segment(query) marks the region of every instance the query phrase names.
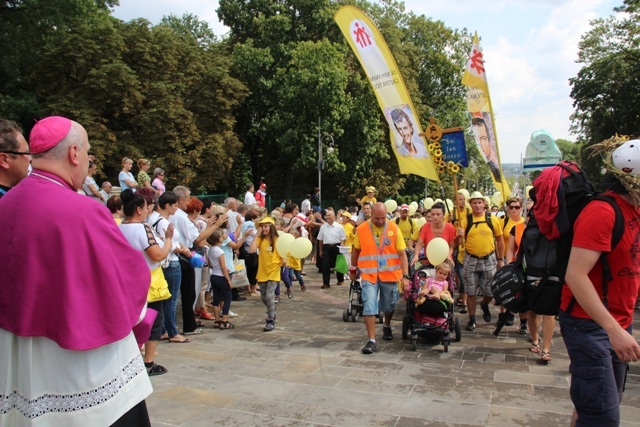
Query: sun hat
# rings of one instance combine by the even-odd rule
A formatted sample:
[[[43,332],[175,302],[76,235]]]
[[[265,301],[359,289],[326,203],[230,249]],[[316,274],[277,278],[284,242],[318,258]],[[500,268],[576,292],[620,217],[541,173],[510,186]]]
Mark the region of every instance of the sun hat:
[[[265,216],[265,217],[258,221],[257,224],[257,225],[266,224],[271,224],[275,225],[275,223],[274,219],[270,216]]]
[[[472,192],[468,199],[470,201],[474,199],[484,199],[484,197],[479,191],[476,191]]]
[[[72,121],[69,119],[59,116],[50,116],[38,121],[31,131],[29,145],[31,154],[37,154],[45,152],[52,148],[62,141],[67,135],[71,129]]]
[[[593,150],[591,157],[597,154],[601,155],[605,170],[609,173],[623,185],[632,199],[635,205],[640,205],[640,139],[630,140],[628,137],[616,135],[597,144],[592,145],[589,149]]]
[[[356,222],[357,222],[358,218],[358,215],[354,214],[352,216],[351,214],[350,220]]]
[[[340,214],[343,216],[349,218],[351,217],[351,213],[347,211],[344,211]]]
[[[368,192],[372,192],[376,193],[377,192],[374,186],[367,186],[365,189],[368,194]]]

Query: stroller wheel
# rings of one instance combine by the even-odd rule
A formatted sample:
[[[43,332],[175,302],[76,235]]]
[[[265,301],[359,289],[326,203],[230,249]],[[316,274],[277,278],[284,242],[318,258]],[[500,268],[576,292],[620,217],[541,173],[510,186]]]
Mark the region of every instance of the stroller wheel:
[[[346,308],[343,312],[343,314],[342,318],[344,322],[348,322],[349,318],[348,308],[347,310]]]
[[[417,350],[417,334],[412,334],[412,343],[411,341],[412,346],[412,350],[415,351]]]
[[[456,316],[454,319],[454,324],[455,336],[453,341],[455,342],[459,342],[461,339],[461,332],[460,321],[459,317]]]
[[[403,318],[402,329],[402,339],[405,340],[408,338],[408,333],[411,320],[411,318],[407,315],[406,314]]]
[[[445,340],[443,344],[444,344],[444,352],[447,353],[448,351],[449,344],[449,340]]]
[[[351,321],[356,323],[359,317],[359,313],[357,311],[353,311],[351,315]]]

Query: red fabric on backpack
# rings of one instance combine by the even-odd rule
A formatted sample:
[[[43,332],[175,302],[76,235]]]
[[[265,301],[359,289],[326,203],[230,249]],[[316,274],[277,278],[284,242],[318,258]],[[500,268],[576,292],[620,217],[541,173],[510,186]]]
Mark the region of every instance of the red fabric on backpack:
[[[540,230],[548,239],[556,239],[561,236],[555,222],[555,219],[560,209],[558,198],[559,187],[562,185],[561,180],[563,173],[568,173],[558,165],[543,170],[533,183],[535,190],[536,203],[534,206],[534,214]]]

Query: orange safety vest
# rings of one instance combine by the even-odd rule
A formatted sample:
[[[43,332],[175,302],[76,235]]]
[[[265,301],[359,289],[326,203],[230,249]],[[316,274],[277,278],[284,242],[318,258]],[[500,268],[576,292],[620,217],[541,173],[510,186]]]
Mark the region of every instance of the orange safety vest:
[[[523,221],[523,223],[517,224],[514,226],[515,230],[515,243],[516,247],[515,254],[516,256],[520,247],[524,231],[526,227],[526,225]]]
[[[396,239],[401,233],[396,224],[392,221],[387,221],[384,230],[380,237],[382,246],[382,252],[374,236],[371,221],[366,221],[356,228],[360,244],[361,251],[358,260],[358,265],[361,279],[375,284],[378,280],[382,282],[398,282],[402,276],[402,271],[400,259],[396,247]]]

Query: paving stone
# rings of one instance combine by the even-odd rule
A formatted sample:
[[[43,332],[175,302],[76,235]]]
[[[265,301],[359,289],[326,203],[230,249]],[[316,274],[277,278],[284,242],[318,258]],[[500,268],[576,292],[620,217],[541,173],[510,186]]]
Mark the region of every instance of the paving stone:
[[[552,348],[553,361],[546,365],[539,364],[539,356],[529,353],[530,343],[513,328],[505,328],[497,339],[491,332],[494,325],[481,323],[473,334],[463,330],[461,342],[451,344],[446,354],[441,344],[419,338],[417,351],[411,351],[410,342],[401,340],[401,323],[405,310],[405,301],[399,301],[393,321],[394,341],[382,341],[381,324],[376,324],[379,351],[369,356],[361,353],[366,337],[363,321],[342,322],[342,311],[347,305],[348,287],[333,287],[327,291],[318,289],[321,283],[318,273],[312,272],[306,277],[310,292],[296,292],[294,299],[278,303],[278,320],[275,332],[263,333],[265,311],[259,297],[233,303],[233,309],[241,314],[234,321],[236,330],[216,331],[208,321],[203,334],[191,337],[192,343],[181,345],[160,343],[156,362],[166,366],[170,373],[151,378],[155,392],[146,400],[154,427],[290,426],[310,427],[343,426],[435,427],[456,426],[567,426],[572,406],[569,396],[569,361],[561,336],[555,336]],[[632,364],[621,408],[622,426],[640,426],[640,364]],[[640,323],[635,321],[635,334],[640,338]]]

